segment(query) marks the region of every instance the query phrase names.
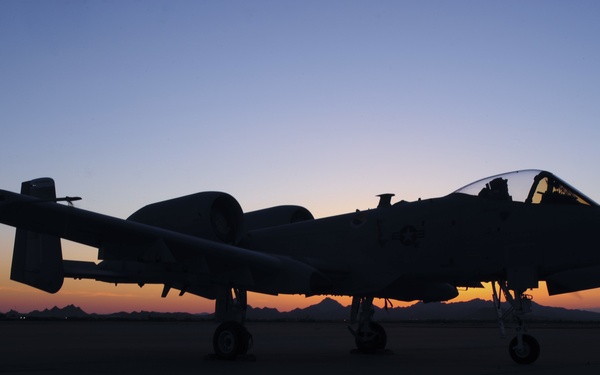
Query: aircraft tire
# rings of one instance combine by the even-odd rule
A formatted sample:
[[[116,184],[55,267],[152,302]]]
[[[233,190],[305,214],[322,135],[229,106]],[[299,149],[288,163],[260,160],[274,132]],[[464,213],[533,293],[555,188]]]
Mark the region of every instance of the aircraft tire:
[[[536,361],[539,356],[540,352],[540,347],[538,342],[533,336],[529,335],[523,335],[523,350],[519,352],[516,348],[518,344],[518,340],[515,336],[511,341],[509,345],[509,353],[511,357],[516,363],[521,364],[530,364]]]
[[[233,321],[229,321],[223,323],[218,326],[213,336],[213,347],[217,358],[225,360],[234,360],[238,355],[247,353],[252,341],[252,337],[245,327],[240,323]]]
[[[365,333],[366,332],[357,332],[355,336],[355,342],[358,350],[363,353],[373,353],[377,351],[385,349],[387,342],[387,335],[384,328],[379,324],[371,321],[370,326],[370,331]]]

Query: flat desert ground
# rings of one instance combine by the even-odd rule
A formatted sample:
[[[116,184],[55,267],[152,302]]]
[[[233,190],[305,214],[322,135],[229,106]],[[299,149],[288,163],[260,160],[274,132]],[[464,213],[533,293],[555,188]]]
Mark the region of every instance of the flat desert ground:
[[[600,374],[600,325],[531,324],[528,331],[540,341],[541,353],[537,362],[531,365],[517,365],[509,358],[507,346],[515,331],[508,326],[506,339],[501,339],[497,327],[493,324],[461,323],[412,324],[402,323],[384,323],[388,334],[388,351],[374,355],[355,354],[353,339],[344,323],[315,323],[249,322],[247,326],[255,340],[249,356],[233,361],[209,360],[212,350],[212,335],[217,324],[209,322],[122,322],[100,321],[0,321],[0,374],[245,374],[305,374],[462,374]]]

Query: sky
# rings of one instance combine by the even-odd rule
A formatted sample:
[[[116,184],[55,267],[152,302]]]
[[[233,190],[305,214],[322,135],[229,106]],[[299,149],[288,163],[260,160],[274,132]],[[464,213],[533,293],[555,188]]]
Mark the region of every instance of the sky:
[[[443,196],[479,178],[514,170],[536,168],[552,171],[591,198],[600,202],[599,146],[600,132],[600,2],[594,1],[180,1],[0,1],[0,188],[19,192],[20,182],[39,177],[54,177],[58,195],[82,196],[78,207],[124,218],[146,204],[200,191],[219,190],[235,196],[245,212],[282,204],[303,205],[318,218],[377,206],[377,194],[391,192],[403,200]],[[160,297],[161,286],[114,285],[67,279],[61,291],[53,296],[9,280],[14,229],[0,224],[0,311],[25,311],[74,303],[89,312],[138,311],[213,311],[213,302],[192,295]],[[599,290],[549,298],[543,287],[535,293],[537,303],[576,308],[600,308]],[[250,295],[249,304],[289,310],[318,302],[320,297]],[[96,260],[96,250],[65,242],[63,246],[66,259]],[[491,298],[489,289],[479,293],[467,292],[460,299]]]

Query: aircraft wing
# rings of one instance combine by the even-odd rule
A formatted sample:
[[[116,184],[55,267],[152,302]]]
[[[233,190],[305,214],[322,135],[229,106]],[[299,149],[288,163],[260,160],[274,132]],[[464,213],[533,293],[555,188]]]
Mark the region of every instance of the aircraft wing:
[[[47,289],[35,284],[39,278],[35,273],[46,264],[60,264],[56,261],[33,265],[31,254],[25,254],[50,243],[43,238],[61,238],[98,248],[99,258],[105,260],[97,265],[92,262],[63,261],[60,254],[62,270],[50,273],[55,278],[62,276],[78,278],[94,278],[106,282],[158,283],[212,298],[214,286],[241,287],[250,290],[274,294],[286,292],[285,285],[296,289],[302,282],[308,290],[316,270],[309,266],[289,258],[248,250],[229,244],[130,220],[125,220],[57,203],[55,199],[47,199],[4,191],[0,191],[0,222],[17,227],[17,232],[11,278],[45,290],[54,292],[60,289],[61,279],[58,286]],[[48,257],[47,253],[57,250],[45,248],[39,258]],[[284,285],[284,289],[276,288],[277,284]],[[21,259],[21,266],[14,264]],[[34,239],[39,241],[32,246]]]

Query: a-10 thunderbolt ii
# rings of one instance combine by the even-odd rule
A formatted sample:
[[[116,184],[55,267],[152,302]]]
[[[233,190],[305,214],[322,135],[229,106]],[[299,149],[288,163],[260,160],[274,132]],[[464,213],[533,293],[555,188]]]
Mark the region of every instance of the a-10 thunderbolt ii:
[[[382,194],[377,208],[317,219],[306,209],[298,206],[280,206],[244,213],[233,196],[219,192],[203,192],[144,206],[125,220],[77,208],[68,203],[79,198],[57,198],[53,179],[43,178],[21,183],[21,194],[0,190],[0,222],[17,228],[10,279],[53,293],[59,291],[65,277],[78,279],[85,278],[114,283],[163,284],[163,298],[172,288],[216,301],[215,318],[220,324],[214,333],[213,342],[216,358],[231,359],[248,351],[253,338],[244,326],[248,291],[270,294],[339,295],[353,296],[350,323],[358,351],[377,352],[386,347],[386,332],[373,318],[373,298],[429,302],[450,300],[458,295],[458,287],[481,287],[484,281],[492,284],[494,303],[502,330],[500,300],[503,295],[517,321],[516,336],[509,344],[509,354],[517,363],[531,363],[537,359],[540,349],[537,340],[525,332],[524,315],[530,311],[531,299],[525,292],[545,280],[550,295],[600,287],[600,254],[597,250],[596,232],[600,226],[600,209],[596,203],[551,173],[537,170],[525,170],[482,179],[443,197],[391,204],[392,194]],[[99,263],[62,259],[61,238],[98,248]]]

